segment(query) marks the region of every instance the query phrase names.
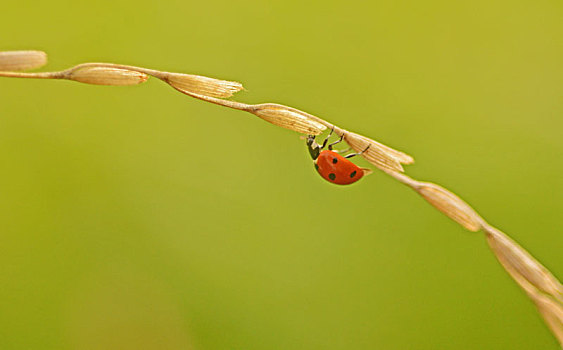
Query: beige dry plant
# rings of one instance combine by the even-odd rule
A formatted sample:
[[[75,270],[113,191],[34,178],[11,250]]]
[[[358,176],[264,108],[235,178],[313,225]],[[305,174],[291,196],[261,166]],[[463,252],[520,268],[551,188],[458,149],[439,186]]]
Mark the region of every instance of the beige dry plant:
[[[335,133],[340,136],[356,151],[364,150],[369,144],[369,150],[362,155],[365,159],[378,168],[402,183],[410,187],[436,208],[468,230],[475,232],[482,230],[485,234],[489,245],[499,261],[509,274],[520,286],[536,305],[548,326],[563,348],[563,286],[550,272],[525,250],[504,233],[489,224],[470,206],[456,195],[442,187],[433,183],[417,181],[404,174],[402,164],[410,164],[414,162],[412,157],[359,134],[348,131],[313,115],[291,107],[269,103],[251,105],[224,99],[243,89],[240,83],[193,75],[167,72],[126,65],[106,63],[84,63],[59,72],[28,73],[16,71],[37,68],[45,64],[47,55],[40,51],[10,51],[0,53],[0,77],[52,79],[66,79],[90,84],[105,85],[130,85],[139,84],[147,80],[149,76],[162,80],[180,92],[195,98],[222,106],[251,113],[272,124],[304,134],[318,135],[328,128],[333,128]]]

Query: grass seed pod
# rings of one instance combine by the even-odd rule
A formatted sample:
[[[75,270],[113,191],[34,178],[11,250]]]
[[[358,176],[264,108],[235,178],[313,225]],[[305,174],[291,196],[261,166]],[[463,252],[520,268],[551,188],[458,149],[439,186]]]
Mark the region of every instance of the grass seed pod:
[[[262,119],[275,125],[301,133],[311,135],[317,135],[327,128],[326,126],[298,112],[294,109],[285,108],[284,106],[280,105],[275,106],[269,105],[254,105],[249,111]]]
[[[563,347],[563,287],[554,275],[542,265],[532,256],[504,233],[488,224],[484,224],[483,228],[485,232],[488,243],[501,264],[511,276],[526,293],[535,304],[544,320]]]
[[[563,287],[559,281],[549,271],[527,252],[514,241],[497,229],[487,224],[483,226],[489,245],[501,263],[509,267],[516,274],[523,277],[537,289],[542,292],[550,295],[557,299],[563,306]]]
[[[172,86],[178,89],[206,96],[221,98],[226,98],[230,97],[235,93],[243,89],[242,83],[216,79],[203,76],[178,73],[163,73],[163,80]]]
[[[88,84],[99,85],[122,86],[139,84],[144,82],[149,78],[146,74],[126,69],[103,67],[81,67],[71,71],[66,77],[67,79]]]
[[[481,227],[482,220],[475,210],[453,193],[438,185],[430,183],[422,182],[414,188],[418,193],[432,205],[446,215],[467,229],[474,232],[478,231]]]
[[[47,54],[42,51],[30,50],[28,51],[10,51],[0,52],[0,71],[19,71],[24,70],[35,69],[45,65],[47,62]]]

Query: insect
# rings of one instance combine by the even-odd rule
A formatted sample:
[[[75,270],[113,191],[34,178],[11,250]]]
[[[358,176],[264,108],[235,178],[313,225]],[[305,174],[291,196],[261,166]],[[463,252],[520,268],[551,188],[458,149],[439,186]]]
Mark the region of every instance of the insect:
[[[321,145],[315,143],[315,135],[308,135],[307,140],[307,144],[310,154],[314,161],[316,170],[326,180],[332,183],[342,185],[351,184],[359,180],[365,175],[371,173],[371,169],[361,168],[348,159],[358,155],[360,155],[369,149],[369,146],[360,153],[354,153],[343,156],[339,154],[339,151],[333,150],[333,146],[343,141],[343,134],[340,139],[328,145],[328,150],[324,150],[330,137],[335,129],[332,129],[330,133]]]

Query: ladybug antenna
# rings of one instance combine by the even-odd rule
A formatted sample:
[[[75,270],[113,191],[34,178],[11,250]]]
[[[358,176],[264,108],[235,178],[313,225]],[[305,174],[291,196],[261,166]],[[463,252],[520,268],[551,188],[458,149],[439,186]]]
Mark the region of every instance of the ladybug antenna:
[[[308,135],[307,137],[307,141],[306,141],[308,148],[310,154],[314,161],[315,160],[319,157],[321,146],[315,142],[315,136],[313,135]]]

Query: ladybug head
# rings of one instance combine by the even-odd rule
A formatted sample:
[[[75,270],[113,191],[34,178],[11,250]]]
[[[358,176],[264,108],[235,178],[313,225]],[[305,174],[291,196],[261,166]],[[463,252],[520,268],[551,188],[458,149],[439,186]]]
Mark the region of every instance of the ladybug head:
[[[307,144],[311,157],[315,160],[319,157],[321,146],[315,142],[315,136],[313,135],[308,135],[307,138]]]

